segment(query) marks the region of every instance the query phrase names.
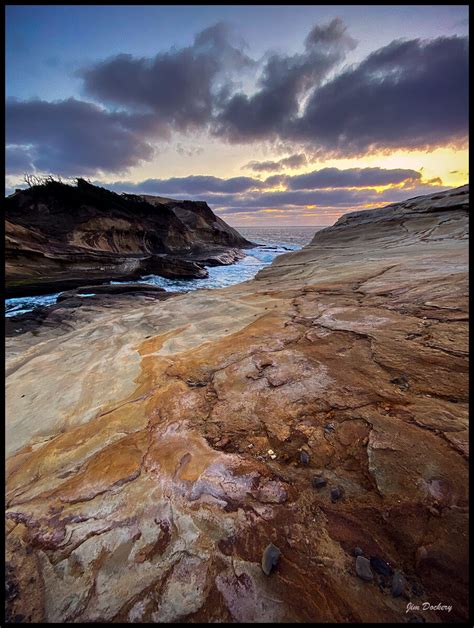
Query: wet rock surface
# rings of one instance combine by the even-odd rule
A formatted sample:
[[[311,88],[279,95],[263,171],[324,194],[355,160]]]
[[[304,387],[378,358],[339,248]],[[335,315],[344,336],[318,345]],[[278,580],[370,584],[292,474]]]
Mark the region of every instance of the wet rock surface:
[[[250,282],[217,291],[202,290],[169,298],[103,294],[101,303],[61,308],[61,318],[7,337],[6,390],[6,548],[8,568],[8,614],[30,623],[93,622],[407,622],[406,601],[435,600],[453,609],[411,613],[431,622],[468,620],[467,262],[467,188],[342,219],[336,226],[319,232],[311,245],[296,253],[282,256]],[[260,562],[270,540],[282,552],[276,569],[266,576]],[[370,557],[379,557],[396,573],[386,577],[371,568]],[[390,589],[399,570],[409,584],[397,597]],[[327,486],[315,491],[312,482],[314,475],[325,477]],[[329,491],[340,486],[345,496],[333,504]],[[307,450],[311,465],[300,464],[298,453]],[[363,547],[364,556],[352,556],[355,547]],[[363,581],[356,570],[362,571],[374,579]]]
[[[130,283],[125,284],[108,284],[90,285],[82,286],[74,290],[62,292],[58,297],[57,302],[63,301],[67,299],[79,296],[94,294],[105,294],[109,295],[124,294],[153,294],[160,294],[161,297],[166,291],[162,288],[153,285],[142,283]]]

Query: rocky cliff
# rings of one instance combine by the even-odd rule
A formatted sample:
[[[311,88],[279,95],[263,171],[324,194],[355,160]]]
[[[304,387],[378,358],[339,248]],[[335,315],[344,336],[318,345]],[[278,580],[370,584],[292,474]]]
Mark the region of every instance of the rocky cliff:
[[[159,300],[150,296],[117,295],[114,308],[86,302],[79,308],[56,307],[54,320],[29,332],[18,317],[7,343],[7,599],[9,618],[27,622],[345,622],[468,621],[468,356],[467,335],[468,187],[435,196],[418,198],[382,209],[347,215],[333,227],[320,231],[305,250],[282,256],[250,282],[215,291],[204,290]]]
[[[133,278],[152,273],[167,277],[207,277],[206,263],[230,263],[240,257],[239,249],[250,244],[236,231],[215,215],[205,202],[181,201],[148,196],[120,195],[78,179],[76,187],[53,181],[17,192],[5,199],[6,237],[6,287],[8,296],[30,295],[56,291],[98,281]]]

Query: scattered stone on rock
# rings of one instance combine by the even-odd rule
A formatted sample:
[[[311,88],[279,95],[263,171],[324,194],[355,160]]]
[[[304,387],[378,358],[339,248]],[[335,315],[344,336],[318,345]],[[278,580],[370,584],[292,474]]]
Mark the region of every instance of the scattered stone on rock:
[[[308,465],[310,461],[310,457],[308,453],[306,451],[302,450],[301,449],[299,456],[299,457],[301,464],[306,465]]]
[[[399,388],[403,390],[407,390],[409,387],[408,378],[404,375],[401,376],[396,378],[395,378],[389,381],[393,384],[399,386]]]
[[[277,456],[276,456],[275,452],[271,449],[269,449],[267,453],[268,453],[269,457],[272,459],[276,459]]]
[[[331,489],[331,499],[333,503],[337,501],[342,497],[343,493],[341,487],[333,487],[335,488]]]
[[[273,568],[277,565],[279,558],[281,554],[280,549],[271,542],[264,551],[262,558],[261,564],[263,572],[267,575],[269,575]]]
[[[327,484],[327,480],[324,478],[320,476],[314,476],[313,480],[312,481],[312,486],[317,489],[324,488]]]
[[[406,579],[400,571],[395,571],[392,579],[391,592],[394,597],[399,597],[403,592],[407,584]]]
[[[365,581],[369,581],[373,580],[374,576],[372,572],[371,567],[370,561],[366,558],[362,556],[357,556],[356,561],[356,572],[359,577]]]
[[[378,556],[372,556],[370,559],[370,563],[372,567],[375,571],[381,575],[387,576],[391,576],[393,574],[393,570],[388,563],[387,563]]]
[[[334,423],[329,423],[324,426],[324,430],[326,433],[330,433],[334,431],[335,430],[335,426]]]

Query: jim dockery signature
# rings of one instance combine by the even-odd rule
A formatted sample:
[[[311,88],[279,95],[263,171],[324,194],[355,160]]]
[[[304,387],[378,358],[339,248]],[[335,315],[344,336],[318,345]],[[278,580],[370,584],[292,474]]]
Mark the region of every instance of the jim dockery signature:
[[[433,604],[429,602],[424,602],[420,604],[414,604],[410,602],[407,603],[406,614],[410,611],[429,611],[427,610],[434,611],[445,611],[449,613],[452,609],[452,605],[444,605],[440,603],[436,604]]]

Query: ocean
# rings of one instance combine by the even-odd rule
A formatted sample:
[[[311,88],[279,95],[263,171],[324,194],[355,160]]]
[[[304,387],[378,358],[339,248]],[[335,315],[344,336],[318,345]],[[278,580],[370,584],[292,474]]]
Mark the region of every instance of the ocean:
[[[324,227],[311,226],[293,227],[283,226],[275,227],[238,227],[237,229],[244,237],[257,245],[253,248],[245,250],[246,256],[236,264],[225,266],[208,267],[209,277],[205,279],[173,280],[153,275],[144,276],[139,282],[152,284],[170,291],[178,291],[182,292],[204,288],[208,289],[221,288],[246,281],[254,277],[257,272],[272,262],[277,256],[290,251],[298,250],[310,242],[316,232]],[[9,317],[30,311],[39,306],[47,306],[55,304],[60,293],[46,295],[5,299],[5,316]]]

